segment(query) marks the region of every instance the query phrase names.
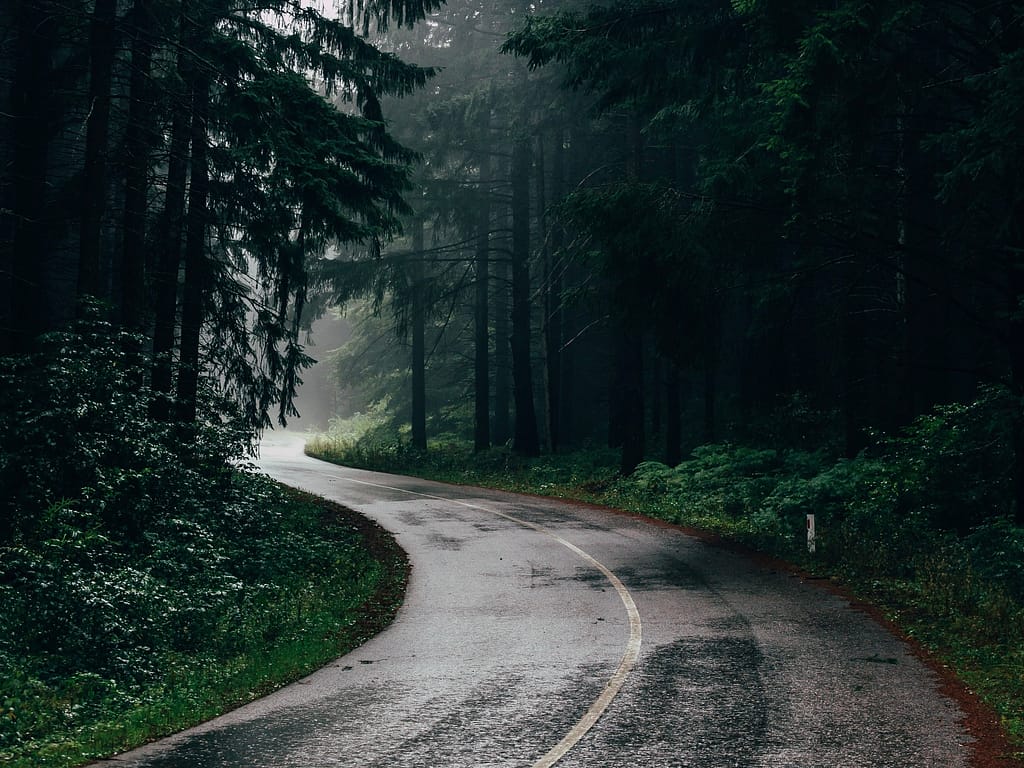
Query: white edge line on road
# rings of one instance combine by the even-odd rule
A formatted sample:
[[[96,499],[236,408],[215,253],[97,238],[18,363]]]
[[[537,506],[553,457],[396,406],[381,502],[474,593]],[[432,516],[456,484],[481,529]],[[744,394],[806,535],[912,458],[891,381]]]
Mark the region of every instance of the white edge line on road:
[[[627,588],[613,572],[595,558],[578,547],[545,527],[487,507],[441,496],[343,477],[342,480],[354,483],[447,502],[492,514],[541,533],[553,539],[601,572],[614,588],[625,608],[629,619],[629,639],[624,653],[616,670],[601,693],[584,715],[557,744],[531,766],[531,768],[549,768],[554,765],[580,741],[594,725],[609,706],[624,684],[627,677],[639,658],[642,636],[642,626],[639,612]]]

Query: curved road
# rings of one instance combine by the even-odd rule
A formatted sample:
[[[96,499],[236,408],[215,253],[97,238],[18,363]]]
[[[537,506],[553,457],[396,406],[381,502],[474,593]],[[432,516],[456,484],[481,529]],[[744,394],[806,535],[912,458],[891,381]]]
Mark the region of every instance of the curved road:
[[[406,602],[392,627],[352,653],[298,683],[201,727],[113,759],[117,764],[151,768],[367,767],[394,768],[616,768],[630,766],[886,768],[968,766],[968,739],[955,704],[939,695],[937,679],[903,645],[846,601],[788,574],[772,572],[671,529],[578,505],[338,467],[304,457],[298,437],[273,435],[263,443],[260,466],[273,477],[356,509],[395,533],[414,565]]]

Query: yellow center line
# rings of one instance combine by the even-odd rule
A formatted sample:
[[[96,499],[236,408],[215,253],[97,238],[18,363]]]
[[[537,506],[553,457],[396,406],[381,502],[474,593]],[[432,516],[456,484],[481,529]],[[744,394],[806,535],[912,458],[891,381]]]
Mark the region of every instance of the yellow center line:
[[[616,670],[605,686],[602,692],[583,716],[557,744],[531,766],[531,768],[551,768],[582,739],[607,709],[621,689],[639,657],[642,638],[642,626],[639,612],[627,588],[613,572],[594,557],[546,527],[488,507],[445,497],[351,478],[344,477],[340,479],[354,483],[447,502],[492,514],[550,537],[602,573],[614,588],[625,608],[629,619],[629,637],[625,651]]]

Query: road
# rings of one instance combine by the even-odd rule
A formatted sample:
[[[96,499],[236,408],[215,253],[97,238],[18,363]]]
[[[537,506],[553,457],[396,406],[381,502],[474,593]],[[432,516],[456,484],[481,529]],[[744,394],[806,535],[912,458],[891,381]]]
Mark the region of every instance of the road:
[[[378,767],[383,768],[622,768],[629,766],[885,768],[968,766],[968,738],[957,705],[939,694],[937,678],[903,644],[842,598],[786,572],[776,572],[676,531],[621,514],[566,503],[337,467],[304,457],[299,442],[285,435],[264,442],[261,469],[283,482],[328,497],[372,518],[394,533],[414,565],[406,601],[390,629],[303,681],[198,728],[113,759],[113,763],[144,768]]]

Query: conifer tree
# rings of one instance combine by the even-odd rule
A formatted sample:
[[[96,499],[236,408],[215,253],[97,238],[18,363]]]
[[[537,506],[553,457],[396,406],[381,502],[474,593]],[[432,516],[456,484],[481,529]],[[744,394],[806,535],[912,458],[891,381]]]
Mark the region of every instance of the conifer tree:
[[[538,455],[540,450],[534,399],[531,354],[531,330],[530,301],[531,287],[529,265],[530,239],[530,211],[529,188],[531,164],[529,138],[518,136],[513,139],[511,178],[512,206],[512,286],[511,335],[512,373],[515,405],[513,447],[518,454],[529,456]]]
[[[39,268],[70,249],[68,238],[59,246],[45,236],[47,196],[74,195],[72,184],[83,183],[74,264],[80,295],[104,294],[114,287],[115,316],[125,327],[151,333],[153,416],[195,418],[200,378],[215,383],[245,406],[252,426],[267,425],[270,408],[287,417],[301,369],[309,363],[298,337],[309,292],[327,287],[313,284],[316,265],[331,244],[382,241],[398,231],[411,156],[386,131],[379,98],[408,93],[424,83],[429,73],[375,47],[366,37],[371,30],[410,24],[437,5],[431,0],[412,0],[359,8],[349,25],[292,2],[225,4],[216,0],[140,0],[123,9],[105,0],[89,3],[92,35],[79,39],[45,0],[18,0],[13,13],[19,47],[12,59],[14,120],[4,124],[16,148],[13,172],[4,186],[18,224],[4,235],[13,280],[25,283],[24,290],[4,289],[11,318],[10,349],[29,349],[32,337],[51,326],[41,296],[61,296],[73,305],[63,278]],[[87,116],[84,143],[65,133],[61,151],[81,165],[79,178],[54,180],[51,171],[53,125],[79,109]],[[52,65],[58,47],[89,62],[89,77],[62,81],[67,103],[58,103]],[[111,99],[114,82],[127,84],[126,99]],[[154,297],[152,314],[144,311],[146,291]],[[339,99],[340,110],[326,100],[320,90]],[[214,340],[227,341],[212,355]]]

